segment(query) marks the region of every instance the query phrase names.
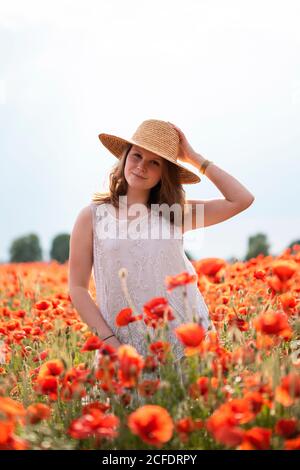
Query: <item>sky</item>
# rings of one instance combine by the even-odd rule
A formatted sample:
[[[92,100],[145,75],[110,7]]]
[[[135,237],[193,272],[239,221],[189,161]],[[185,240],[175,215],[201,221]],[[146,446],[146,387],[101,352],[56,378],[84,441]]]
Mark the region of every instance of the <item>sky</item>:
[[[195,258],[245,256],[249,237],[259,233],[267,234],[271,254],[277,255],[291,242],[300,238],[299,178],[300,172],[300,56],[299,1],[245,0],[163,0],[88,0],[0,1],[0,152],[1,204],[0,261],[8,262],[10,245],[13,239],[34,232],[39,236],[46,261],[54,237],[60,233],[70,233],[80,210],[89,204],[94,192],[106,189],[108,173],[117,160],[99,141],[98,134],[104,132],[130,138],[141,122],[147,119],[159,119],[172,122],[181,129],[194,149],[240,181],[256,198],[249,208],[225,222],[186,233],[184,237],[185,247]],[[222,192],[203,175],[200,184],[184,185],[187,199],[223,198]]]

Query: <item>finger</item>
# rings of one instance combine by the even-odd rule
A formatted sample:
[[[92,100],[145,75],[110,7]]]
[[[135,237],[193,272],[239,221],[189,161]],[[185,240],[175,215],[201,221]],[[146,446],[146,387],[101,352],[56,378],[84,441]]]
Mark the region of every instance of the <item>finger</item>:
[[[173,126],[177,131],[179,134],[183,134],[182,133],[181,129],[174,125]]]
[[[182,136],[182,131],[175,125],[171,123],[169,124],[176,130],[179,135],[179,138],[183,137]]]

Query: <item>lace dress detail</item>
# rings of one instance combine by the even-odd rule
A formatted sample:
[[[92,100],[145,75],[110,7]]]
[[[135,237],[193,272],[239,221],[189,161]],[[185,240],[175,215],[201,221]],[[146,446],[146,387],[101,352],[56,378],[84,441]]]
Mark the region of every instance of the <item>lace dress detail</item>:
[[[170,342],[176,361],[184,356],[184,348],[173,331],[175,327],[192,319],[192,313],[201,320],[203,326],[207,329],[211,323],[208,309],[198,288],[196,282],[187,285],[188,316],[183,297],[183,287],[179,287],[168,293],[165,284],[166,276],[177,275],[185,271],[196,275],[195,269],[185,254],[183,246],[183,237],[163,239],[162,234],[164,224],[168,225],[164,218],[159,218],[163,222],[158,226],[162,229],[156,239],[148,236],[153,227],[157,228],[158,218],[150,216],[139,217],[133,221],[125,219],[118,219],[113,215],[115,210],[112,204],[108,203],[97,204],[93,202],[90,205],[93,217],[93,274],[95,283],[97,305],[104,319],[121,343],[130,344],[143,356],[149,354],[145,336],[147,331],[153,339],[154,330],[142,321],[133,322],[128,326],[119,328],[115,324],[115,318],[120,310],[129,306],[121,286],[121,281],[118,273],[121,268],[126,268],[128,273],[126,278],[128,292],[138,314],[143,314],[143,305],[155,297],[166,297],[176,319],[169,322],[169,329],[166,333],[165,339]],[[138,233],[134,232],[136,238],[130,238],[130,229],[132,222]]]

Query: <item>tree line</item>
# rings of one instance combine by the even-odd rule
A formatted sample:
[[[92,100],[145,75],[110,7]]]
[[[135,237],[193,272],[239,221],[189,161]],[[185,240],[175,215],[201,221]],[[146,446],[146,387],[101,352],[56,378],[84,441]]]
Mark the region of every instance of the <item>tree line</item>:
[[[34,233],[29,233],[28,235],[22,236],[13,240],[9,249],[9,262],[15,263],[20,262],[26,262],[43,261],[43,252],[38,235]],[[226,260],[231,263],[239,260],[244,262],[261,254],[265,256],[270,255],[270,245],[267,238],[267,235],[262,233],[258,233],[249,237],[247,251],[243,259],[233,256]],[[62,264],[68,261],[69,255],[70,234],[66,233],[61,233],[53,238],[50,251],[50,260],[54,260]],[[195,259],[191,252],[185,249],[185,253],[190,261]],[[290,243],[288,247],[292,248],[294,244],[300,244],[300,240],[295,240]]]

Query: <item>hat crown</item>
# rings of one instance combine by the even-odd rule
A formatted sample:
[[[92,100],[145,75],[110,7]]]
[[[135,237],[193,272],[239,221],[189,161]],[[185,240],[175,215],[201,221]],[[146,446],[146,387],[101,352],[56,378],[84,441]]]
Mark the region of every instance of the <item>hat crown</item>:
[[[132,140],[136,142],[136,144],[147,148],[154,153],[161,155],[175,162],[177,161],[178,150],[179,146],[179,137],[175,129],[171,125],[164,121],[151,119],[142,122],[133,135]]]
[[[166,159],[175,164],[178,168],[179,179],[181,184],[189,184],[201,182],[200,176],[193,171],[184,167],[178,160],[178,156],[180,145],[180,141],[178,133],[174,127],[169,123],[165,121],[154,119],[149,119],[142,122],[130,139],[121,137],[113,134],[101,133],[98,136],[103,145],[114,155],[120,160],[129,146],[136,145],[154,153]]]

